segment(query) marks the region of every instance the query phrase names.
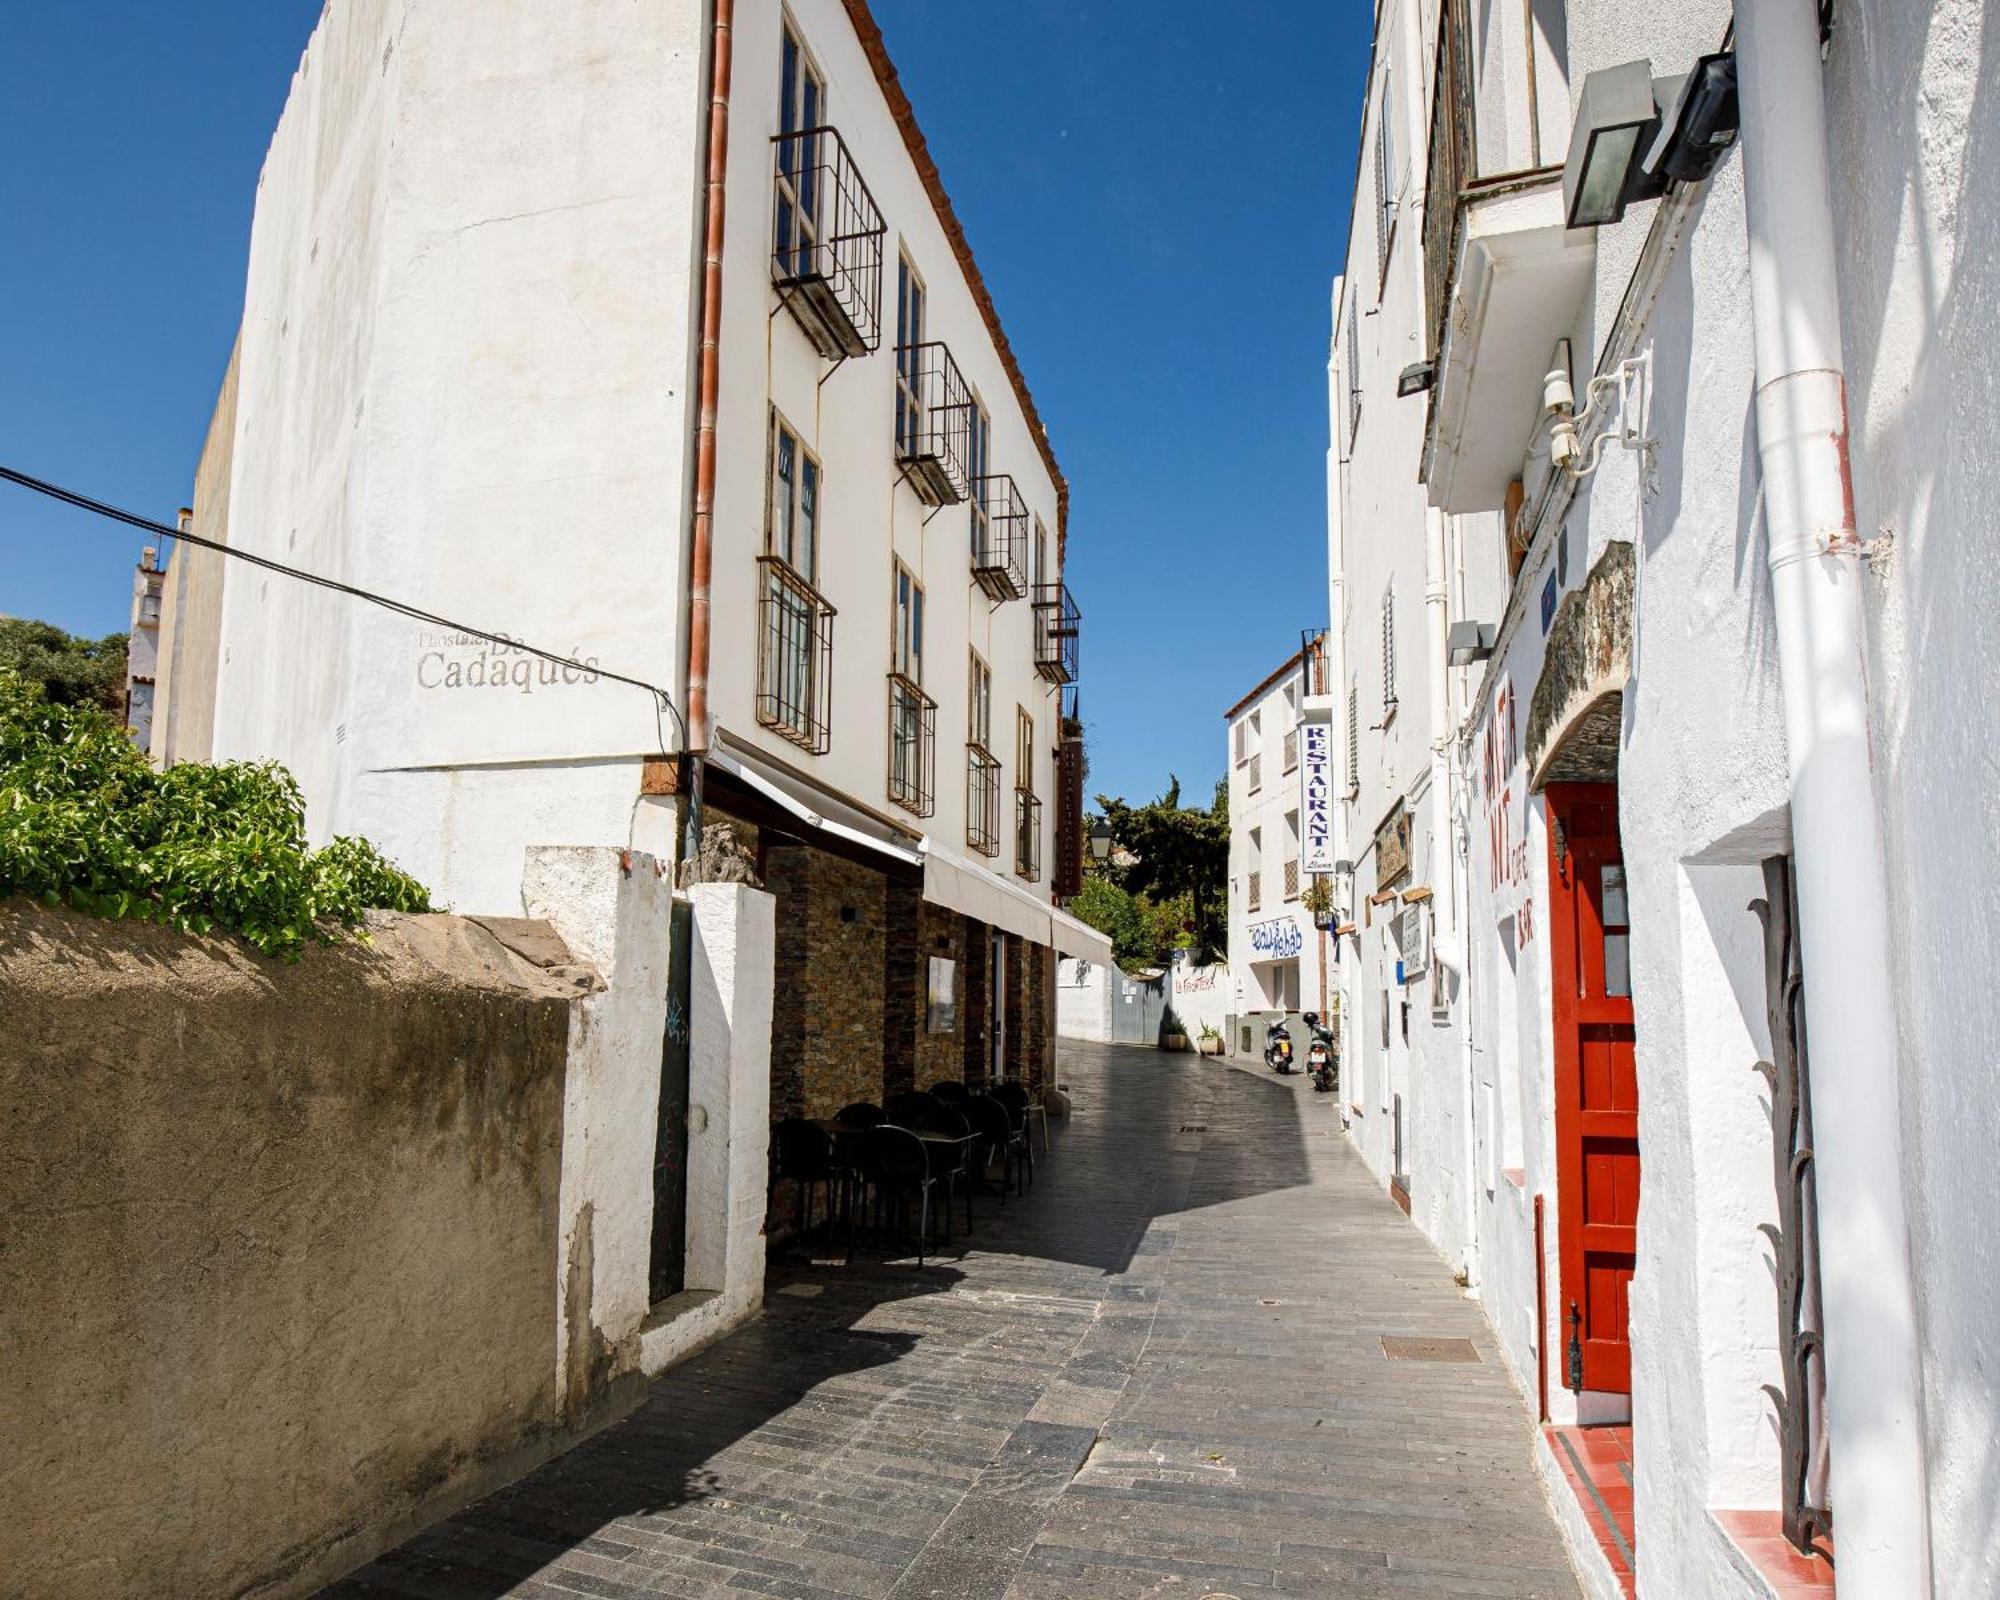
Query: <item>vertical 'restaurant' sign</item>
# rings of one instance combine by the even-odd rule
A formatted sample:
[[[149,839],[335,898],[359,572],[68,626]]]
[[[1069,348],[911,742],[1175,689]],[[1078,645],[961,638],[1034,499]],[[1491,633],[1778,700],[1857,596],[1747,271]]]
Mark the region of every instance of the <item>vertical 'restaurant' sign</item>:
[[[1301,839],[1301,872],[1310,875],[1333,873],[1336,859],[1330,706],[1310,707],[1300,725]]]

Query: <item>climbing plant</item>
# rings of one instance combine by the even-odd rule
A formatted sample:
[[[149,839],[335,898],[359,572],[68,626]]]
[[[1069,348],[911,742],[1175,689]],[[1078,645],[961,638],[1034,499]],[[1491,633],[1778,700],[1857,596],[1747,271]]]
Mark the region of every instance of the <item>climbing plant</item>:
[[[338,838],[316,852],[307,845],[303,799],[289,771],[274,763],[184,763],[160,772],[151,768],[116,720],[89,704],[55,704],[16,671],[0,668],[0,898],[19,895],[101,916],[152,921],[193,932],[229,931],[266,954],[294,960],[311,940],[329,941],[359,926],[366,908],[429,911],[429,893],[362,838]]]

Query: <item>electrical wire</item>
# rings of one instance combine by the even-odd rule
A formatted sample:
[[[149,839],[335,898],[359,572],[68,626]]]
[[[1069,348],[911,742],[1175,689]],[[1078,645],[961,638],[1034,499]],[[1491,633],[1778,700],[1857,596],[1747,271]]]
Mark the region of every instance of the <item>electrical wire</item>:
[[[668,755],[661,711],[673,715],[683,749],[688,741],[685,719],[667,691],[647,681],[608,670],[494,632],[441,616],[420,607],[153,520],[0,464],[0,479],[57,501],[131,527],[245,561],[257,567],[350,597],[435,627],[472,636],[565,667],[645,691],[654,699],[656,724],[662,756]]]

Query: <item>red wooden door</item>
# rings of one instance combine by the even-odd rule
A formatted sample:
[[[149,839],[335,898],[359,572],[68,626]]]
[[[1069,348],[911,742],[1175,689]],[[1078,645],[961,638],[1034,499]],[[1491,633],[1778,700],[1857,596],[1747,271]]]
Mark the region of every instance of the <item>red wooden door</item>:
[[[1574,1309],[1579,1314],[1584,1389],[1630,1394],[1628,1296],[1634,1263],[1641,1173],[1630,973],[1629,915],[1617,821],[1617,790],[1610,784],[1551,784],[1545,792],[1549,820],[1556,1136],[1562,1298],[1558,1348],[1567,1362]]]

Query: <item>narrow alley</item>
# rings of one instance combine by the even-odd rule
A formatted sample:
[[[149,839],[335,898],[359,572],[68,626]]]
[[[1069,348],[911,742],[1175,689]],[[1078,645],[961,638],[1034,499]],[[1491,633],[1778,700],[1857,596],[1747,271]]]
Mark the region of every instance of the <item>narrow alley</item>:
[[[1190,1055],[1062,1041],[1059,1074],[1075,1101],[1024,1199],[980,1196],[976,1247],[934,1259],[774,1264],[763,1316],[661,1378],[638,1414],[324,1591],[325,1600],[604,1596],[961,1597],[1190,1596],[1575,1596],[1577,1588],[1530,1463],[1531,1428],[1476,1309],[1340,1136],[1335,1105],[1304,1084]],[[1389,1358],[1384,1342],[1401,1336],[1456,1360]]]

